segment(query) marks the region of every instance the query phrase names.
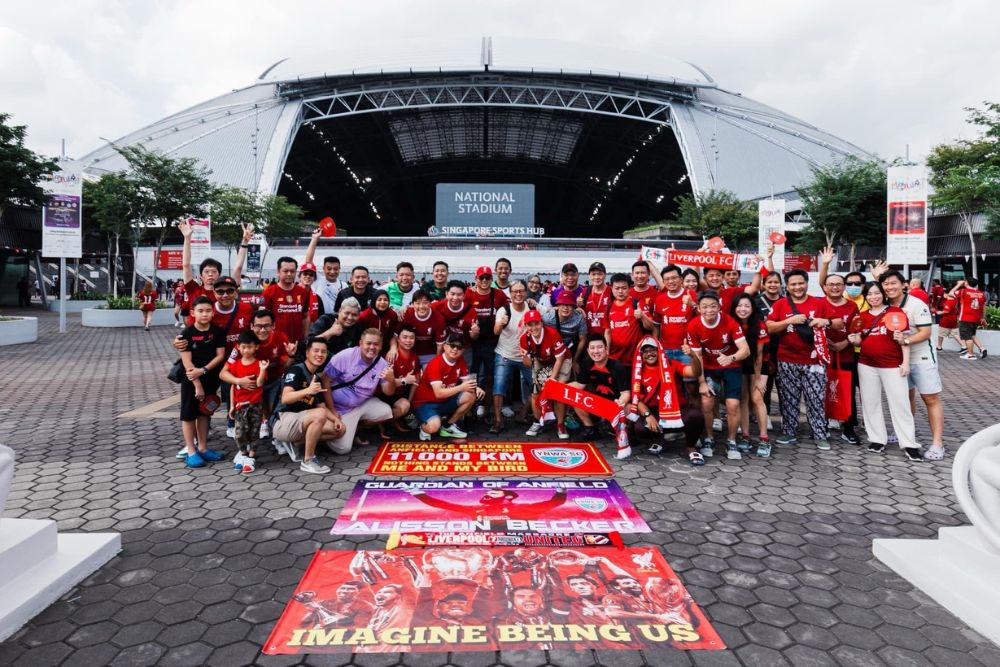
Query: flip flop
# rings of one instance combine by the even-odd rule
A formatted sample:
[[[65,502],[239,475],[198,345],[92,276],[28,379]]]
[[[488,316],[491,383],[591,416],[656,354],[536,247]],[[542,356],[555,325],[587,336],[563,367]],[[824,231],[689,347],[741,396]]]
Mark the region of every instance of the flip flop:
[[[503,419],[498,420],[494,422],[490,427],[489,432],[493,434],[497,434],[501,433],[505,425]]]
[[[692,465],[697,466],[701,466],[705,465],[705,461],[702,455],[698,452],[690,452],[688,455],[689,461]]]

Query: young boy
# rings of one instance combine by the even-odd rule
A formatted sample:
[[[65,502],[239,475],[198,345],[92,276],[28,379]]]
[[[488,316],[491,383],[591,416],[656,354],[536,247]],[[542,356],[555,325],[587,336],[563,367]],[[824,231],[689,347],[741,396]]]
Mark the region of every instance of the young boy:
[[[221,328],[211,324],[214,313],[214,300],[206,296],[199,296],[192,304],[191,312],[195,323],[185,328],[180,335],[187,343],[186,349],[180,351],[180,357],[186,371],[186,378],[181,384],[180,418],[187,454],[185,461],[187,468],[202,468],[207,461],[220,461],[224,455],[207,447],[207,442],[211,409],[205,399],[216,391],[219,385],[219,372],[225,356],[225,333]],[[194,446],[197,437],[197,452]]]
[[[235,350],[239,356],[233,355],[225,365],[220,374],[221,380],[230,384],[231,392],[229,416],[235,423],[235,437],[239,450],[234,459],[234,468],[246,474],[252,473],[255,469],[255,444],[258,439],[263,410],[263,389],[267,376],[268,360],[257,360],[256,355],[259,348],[259,339],[253,331],[244,331],[239,336]]]

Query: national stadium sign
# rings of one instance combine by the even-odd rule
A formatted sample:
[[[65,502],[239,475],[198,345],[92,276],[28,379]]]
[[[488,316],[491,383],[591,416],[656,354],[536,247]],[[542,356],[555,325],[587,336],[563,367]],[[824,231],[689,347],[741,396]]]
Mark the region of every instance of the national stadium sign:
[[[446,236],[544,236],[544,229],[534,227],[534,184],[477,184],[439,183],[436,187],[436,207],[435,224],[438,234]]]

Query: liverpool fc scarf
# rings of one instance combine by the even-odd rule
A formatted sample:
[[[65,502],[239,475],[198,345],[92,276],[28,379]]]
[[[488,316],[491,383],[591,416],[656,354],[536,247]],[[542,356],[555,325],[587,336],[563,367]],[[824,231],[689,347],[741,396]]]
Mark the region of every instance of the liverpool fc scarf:
[[[559,402],[580,408],[588,413],[608,420],[615,430],[617,446],[616,458],[625,458],[631,455],[627,426],[628,426],[627,408],[623,408],[614,401],[607,399],[573,386],[550,379],[545,384],[540,395],[540,399]]]
[[[678,397],[669,361],[664,350],[658,341],[651,337],[646,337],[637,345],[633,364],[631,402],[633,412],[637,412],[637,408],[642,391],[643,363],[641,355],[642,347],[652,345],[656,347],[660,380],[658,386],[658,404],[657,408],[661,428],[683,428],[679,406]]]

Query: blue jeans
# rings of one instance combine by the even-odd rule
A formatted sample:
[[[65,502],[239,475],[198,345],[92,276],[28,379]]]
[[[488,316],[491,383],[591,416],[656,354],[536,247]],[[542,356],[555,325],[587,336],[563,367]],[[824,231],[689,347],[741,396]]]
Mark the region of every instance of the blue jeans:
[[[506,394],[511,376],[516,372],[520,374],[520,380],[522,399],[526,401],[530,395],[531,385],[531,370],[519,360],[512,360],[495,353],[494,378],[492,389],[494,395],[502,395]]]
[[[672,349],[664,348],[665,357],[670,360],[676,360],[686,365],[689,365],[691,361],[690,356],[686,354],[680,349]]]

